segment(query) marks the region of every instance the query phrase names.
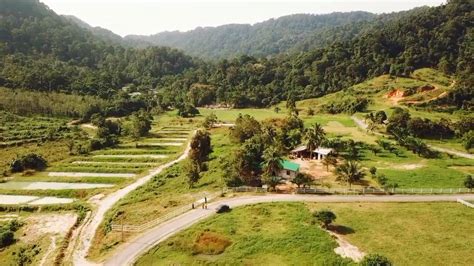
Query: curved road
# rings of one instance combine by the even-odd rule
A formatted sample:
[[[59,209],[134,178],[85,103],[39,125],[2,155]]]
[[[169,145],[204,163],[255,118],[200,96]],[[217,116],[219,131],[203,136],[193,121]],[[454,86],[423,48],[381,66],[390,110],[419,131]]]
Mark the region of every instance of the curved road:
[[[195,209],[174,218],[153,228],[138,236],[118,249],[113,256],[106,261],[104,265],[116,266],[121,265],[131,265],[136,261],[138,257],[169,237],[214,214],[214,209],[221,204],[226,204],[232,207],[261,203],[276,202],[293,202],[297,201],[310,202],[432,202],[455,201],[459,198],[466,200],[474,200],[474,195],[423,195],[419,196],[409,195],[381,196],[372,196],[368,195],[358,196],[343,196],[339,195],[333,196],[301,195],[296,194],[292,195],[272,194],[261,196],[246,196],[224,199],[209,204],[208,209]]]
[[[190,150],[190,145],[188,141],[188,145],[182,155],[177,159],[158,167],[158,168],[151,170],[149,174],[139,179],[135,182],[123,188],[108,195],[103,199],[98,202],[97,209],[92,214],[90,218],[86,220],[84,224],[80,229],[76,238],[79,242],[75,246],[73,254],[73,264],[82,266],[89,265],[96,265],[86,259],[86,258],[94,237],[99,226],[103,219],[105,214],[112,206],[129,193],[150,180],[165,169],[180,161],[185,159],[188,155]]]

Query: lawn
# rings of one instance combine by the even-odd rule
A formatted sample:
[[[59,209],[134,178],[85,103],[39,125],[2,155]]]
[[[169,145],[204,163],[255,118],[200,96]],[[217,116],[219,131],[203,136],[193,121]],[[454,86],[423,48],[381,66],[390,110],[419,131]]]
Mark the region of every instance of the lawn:
[[[188,265],[195,264],[204,265],[208,264],[219,265],[339,265],[350,264],[350,261],[341,258],[332,251],[338,245],[328,234],[312,223],[313,219],[311,214],[303,203],[273,203],[271,204],[262,204],[237,208],[229,213],[218,215],[199,223],[171,238],[148,252],[138,261],[136,265]]]
[[[202,198],[205,194],[221,190],[224,185],[222,164],[224,159],[229,155],[236,146],[228,136],[228,129],[224,128],[220,128],[211,130],[211,140],[213,151],[208,162],[208,171],[202,173],[201,179],[193,188],[189,188],[186,177],[182,170],[183,162],[177,164],[165,170],[143,186],[132,192],[126,197],[117,203],[108,213],[103,225],[96,236],[93,245],[97,248],[92,248],[90,255],[93,259],[99,259],[108,253],[115,246],[119,244],[121,235],[115,232],[106,232],[106,228],[112,223],[118,223],[123,221],[124,224],[140,225],[148,221],[155,219],[181,207],[187,205],[191,206],[191,203]]]
[[[213,113],[217,116],[218,120],[225,122],[234,122],[240,114],[244,115],[247,114],[251,116],[260,121],[267,119],[274,118],[283,118],[287,116],[287,112],[283,110],[277,113],[271,109],[263,109],[265,108],[259,109],[254,108],[238,109],[215,109],[199,108],[200,113],[203,117]]]
[[[368,168],[373,167],[377,167],[377,173],[386,175],[390,183],[397,183],[400,188],[462,188],[465,177],[467,172],[472,171],[474,163],[471,159],[452,157],[441,153],[440,158],[432,159],[424,159],[403,148],[399,147],[400,151],[404,152],[399,156],[386,152],[375,155],[368,151],[364,151],[364,156],[361,161],[362,165]]]
[[[379,253],[390,258],[395,265],[472,265],[473,257],[472,248],[474,244],[474,229],[471,224],[474,219],[474,211],[458,203],[369,203],[331,204],[315,203],[307,205],[312,209],[321,209],[330,208],[337,216],[336,223],[351,228],[354,232],[345,236],[349,242],[367,253]]]
[[[237,208],[228,213],[214,216],[195,225],[173,236],[161,244],[155,247],[138,260],[137,265],[152,265],[207,264],[227,265],[240,264],[251,265],[270,264],[287,265],[340,265],[352,263],[343,260],[332,251],[337,246],[328,234],[312,223],[311,211],[330,208],[337,216],[335,224],[345,229],[343,237],[364,252],[369,254],[376,253],[386,256],[396,265],[472,265],[472,247],[474,243],[472,224],[474,212],[459,203],[276,203],[270,203]]]

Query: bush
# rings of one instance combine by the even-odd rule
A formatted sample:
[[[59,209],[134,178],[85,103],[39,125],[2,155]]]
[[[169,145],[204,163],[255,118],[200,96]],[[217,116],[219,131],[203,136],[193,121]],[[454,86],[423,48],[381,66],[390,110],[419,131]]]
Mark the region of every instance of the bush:
[[[335,219],[336,221],[336,215],[331,211],[327,210],[323,210],[321,211],[317,211],[313,213],[313,215],[320,224],[325,228],[327,228]]]
[[[12,231],[10,230],[8,230],[0,229],[0,248],[3,248],[8,246],[14,243],[14,235]]]
[[[28,169],[37,170],[44,170],[47,166],[47,161],[40,155],[32,153],[26,155],[16,159],[11,162],[10,167],[12,172],[20,172]]]
[[[392,264],[389,259],[381,255],[377,254],[370,254],[366,256],[365,256],[361,263],[362,266],[391,266]]]

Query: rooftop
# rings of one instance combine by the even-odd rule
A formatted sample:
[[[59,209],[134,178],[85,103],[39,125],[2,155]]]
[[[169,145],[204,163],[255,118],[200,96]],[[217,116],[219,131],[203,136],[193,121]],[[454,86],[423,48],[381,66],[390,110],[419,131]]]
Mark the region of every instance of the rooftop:
[[[291,171],[298,172],[300,168],[300,165],[296,163],[286,160],[282,160],[281,163],[284,170],[289,170]]]

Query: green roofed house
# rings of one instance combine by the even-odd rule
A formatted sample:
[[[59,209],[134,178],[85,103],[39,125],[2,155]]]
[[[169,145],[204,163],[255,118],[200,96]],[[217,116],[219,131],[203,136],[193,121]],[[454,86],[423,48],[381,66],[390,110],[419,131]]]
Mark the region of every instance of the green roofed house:
[[[286,160],[281,160],[282,169],[280,172],[280,177],[285,178],[283,179],[291,180],[295,178],[298,173],[300,169],[300,165],[296,163]]]

